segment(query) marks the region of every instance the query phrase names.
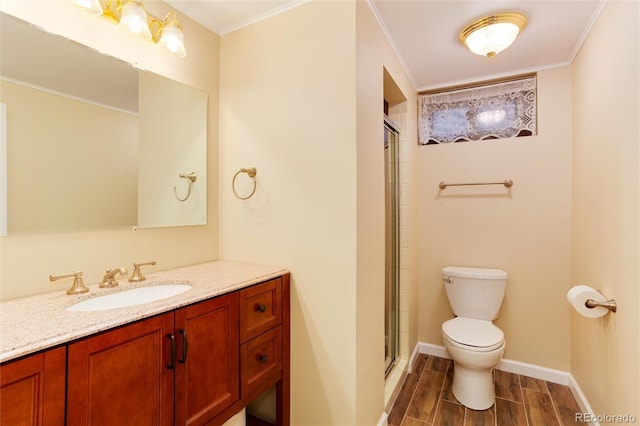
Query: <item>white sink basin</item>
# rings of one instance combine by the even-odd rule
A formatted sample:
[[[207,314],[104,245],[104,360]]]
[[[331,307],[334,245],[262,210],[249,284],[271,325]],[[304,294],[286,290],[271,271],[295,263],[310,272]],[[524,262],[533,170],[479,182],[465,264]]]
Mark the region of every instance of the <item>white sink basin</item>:
[[[96,311],[133,306],[156,301],[171,297],[187,291],[191,289],[191,285],[179,284],[163,284],[158,285],[136,288],[93,298],[77,303],[66,308],[67,311],[72,311],[76,312],[83,311]]]

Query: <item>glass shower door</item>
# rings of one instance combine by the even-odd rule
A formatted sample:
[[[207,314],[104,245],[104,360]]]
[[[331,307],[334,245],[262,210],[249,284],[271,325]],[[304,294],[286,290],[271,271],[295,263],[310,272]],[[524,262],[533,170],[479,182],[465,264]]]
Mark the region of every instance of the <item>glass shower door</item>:
[[[384,127],[384,154],[385,186],[385,376],[389,373],[395,363],[398,354],[399,302],[399,213],[398,186],[398,132],[391,121],[385,118]]]

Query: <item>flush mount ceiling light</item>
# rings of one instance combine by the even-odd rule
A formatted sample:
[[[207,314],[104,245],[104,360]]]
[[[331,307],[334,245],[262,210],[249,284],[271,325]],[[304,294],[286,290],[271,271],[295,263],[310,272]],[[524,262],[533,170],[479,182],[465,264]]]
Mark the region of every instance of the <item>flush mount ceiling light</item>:
[[[523,14],[515,12],[501,12],[480,19],[466,26],[459,34],[459,40],[463,44],[473,53],[491,58],[511,45],[519,34],[527,26],[527,19]]]
[[[173,56],[186,57],[186,51],[184,45],[184,37],[182,27],[179,22],[176,13],[171,10],[162,21],[148,14],[145,10],[142,0],[107,0],[104,9],[99,0],[64,0],[77,10],[94,15],[102,16],[110,19],[116,23],[119,30],[136,38],[147,40],[153,40],[166,53]]]

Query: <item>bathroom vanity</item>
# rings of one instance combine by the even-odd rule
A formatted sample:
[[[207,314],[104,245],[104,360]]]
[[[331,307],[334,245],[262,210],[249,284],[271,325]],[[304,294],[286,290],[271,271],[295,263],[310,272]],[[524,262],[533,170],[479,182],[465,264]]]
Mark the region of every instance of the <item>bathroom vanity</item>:
[[[193,288],[176,296],[147,304],[100,311],[70,312],[65,309],[83,299],[99,296],[105,292],[92,285],[89,294],[70,297],[62,293],[40,295],[4,302],[0,306],[0,372],[1,424],[76,425],[92,424],[221,425],[271,386],[276,386],[277,425],[289,425],[289,324],[290,276],[287,270],[267,266],[221,261],[187,267],[150,275],[143,283],[131,284],[124,278],[112,292],[122,291],[135,286],[150,286],[168,283],[188,283]]]

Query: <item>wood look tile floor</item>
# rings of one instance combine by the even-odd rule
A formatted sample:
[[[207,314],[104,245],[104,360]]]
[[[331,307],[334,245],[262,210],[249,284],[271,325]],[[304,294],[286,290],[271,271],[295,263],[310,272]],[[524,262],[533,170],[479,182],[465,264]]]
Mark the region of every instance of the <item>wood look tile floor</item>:
[[[568,387],[525,376],[494,370],[496,397],[496,403],[489,409],[482,411],[468,409],[458,402],[451,391],[453,372],[453,361],[420,353],[414,365],[414,372],[408,374],[388,418],[388,426],[419,426],[434,425],[469,426],[549,426],[556,425],[561,426],[583,424],[576,421],[575,414],[582,412]]]

